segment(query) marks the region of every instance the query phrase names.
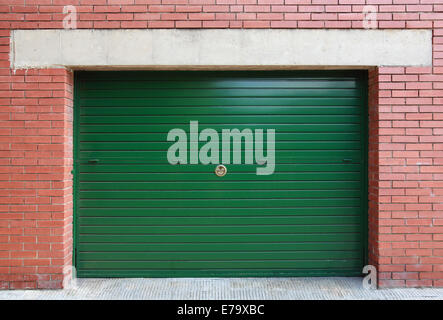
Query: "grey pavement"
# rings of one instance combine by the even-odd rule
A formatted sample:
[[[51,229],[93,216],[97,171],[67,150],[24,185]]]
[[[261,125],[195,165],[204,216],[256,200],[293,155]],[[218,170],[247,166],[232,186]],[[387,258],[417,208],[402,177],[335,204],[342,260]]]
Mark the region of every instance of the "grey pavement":
[[[87,300],[92,299],[107,300],[111,299],[126,300],[230,300],[277,300],[281,299],[300,300],[398,300],[406,299],[417,300],[443,300],[443,288],[421,288],[367,289],[362,287],[362,278],[333,277],[335,278],[176,278],[160,279],[156,278],[130,279],[75,279],[68,288],[61,290],[0,290],[0,300]]]

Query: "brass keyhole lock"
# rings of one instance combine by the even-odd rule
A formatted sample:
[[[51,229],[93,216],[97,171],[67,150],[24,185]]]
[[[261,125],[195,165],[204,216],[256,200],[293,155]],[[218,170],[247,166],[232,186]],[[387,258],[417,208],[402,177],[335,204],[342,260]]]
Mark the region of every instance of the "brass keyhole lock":
[[[227,170],[225,166],[223,165],[218,165],[215,170],[215,174],[220,177],[225,176],[227,172]]]

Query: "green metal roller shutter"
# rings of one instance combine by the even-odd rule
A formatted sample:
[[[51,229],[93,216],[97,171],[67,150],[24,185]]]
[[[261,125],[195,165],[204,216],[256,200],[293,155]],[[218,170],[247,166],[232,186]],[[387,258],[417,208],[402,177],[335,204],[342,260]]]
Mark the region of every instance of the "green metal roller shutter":
[[[80,277],[295,276],[359,275],[365,262],[366,220],[366,128],[366,85],[364,72],[189,72],[77,72],[75,86],[75,243],[77,272]],[[226,165],[229,173],[221,178],[214,174],[215,165],[169,165],[166,156],[170,144],[166,139],[169,129],[181,128],[189,132],[189,121],[198,121],[200,129],[276,129],[276,165],[274,175],[256,176],[257,164]]]

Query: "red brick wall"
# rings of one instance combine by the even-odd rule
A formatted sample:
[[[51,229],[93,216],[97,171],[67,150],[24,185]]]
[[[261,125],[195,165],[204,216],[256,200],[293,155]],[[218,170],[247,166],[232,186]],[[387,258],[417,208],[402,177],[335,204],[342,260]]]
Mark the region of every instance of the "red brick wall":
[[[8,58],[9,46],[9,30],[2,29],[0,33],[0,196],[0,288],[61,288],[64,279],[69,277],[72,252],[72,85],[72,72],[62,69],[28,70],[10,70]]]
[[[379,267],[380,284],[384,286],[443,286],[443,226],[442,222],[443,168],[443,133],[441,129],[443,125],[442,91],[439,90],[443,76],[439,74],[439,67],[418,68],[414,67],[384,67],[379,69],[378,130],[378,171],[377,194],[373,195],[378,205],[377,247],[375,258]],[[434,66],[438,64],[438,46],[434,46]],[[439,40],[434,36],[434,43]]]
[[[433,22],[442,19],[443,5],[442,0],[250,0],[51,0],[0,0],[0,28],[61,28],[64,15],[62,9],[64,5],[75,5],[79,16],[78,28],[362,28],[363,15],[362,10],[365,5],[373,5],[378,9],[378,28],[433,28]]]
[[[379,86],[378,77],[379,79],[378,69],[373,69],[369,71],[368,82],[368,115],[369,113],[368,126],[369,143],[368,150],[368,230],[368,259],[370,264],[375,265],[378,271],[379,267],[379,211],[379,121],[378,100]]]
[[[424,28],[433,30],[433,65],[425,68],[409,67],[383,67],[370,69],[369,94],[369,121],[370,131],[369,154],[369,261],[379,268],[379,286],[443,286],[443,0],[0,0],[0,288],[60,288],[70,276],[72,244],[72,175],[72,73],[62,69],[32,70],[9,70],[10,29],[62,28],[63,5],[75,5],[78,13],[77,28],[363,28],[363,6],[372,5],[377,8],[377,28]]]

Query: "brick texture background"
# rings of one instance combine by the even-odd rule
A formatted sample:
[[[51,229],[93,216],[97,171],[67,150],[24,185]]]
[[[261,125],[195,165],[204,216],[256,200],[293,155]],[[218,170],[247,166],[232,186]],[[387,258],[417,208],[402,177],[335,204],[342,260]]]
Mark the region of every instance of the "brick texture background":
[[[29,70],[11,70],[9,58],[10,46],[10,29],[62,28],[64,5],[75,5],[78,15],[77,28],[353,28],[363,28],[363,6],[372,4],[377,10],[377,29],[433,29],[433,65],[428,67],[393,67],[385,66],[371,69],[369,75],[369,259],[379,269],[379,285],[383,287],[443,286],[443,0],[0,0],[0,289],[37,288],[62,288],[70,277],[72,254],[72,71],[61,69]]]

